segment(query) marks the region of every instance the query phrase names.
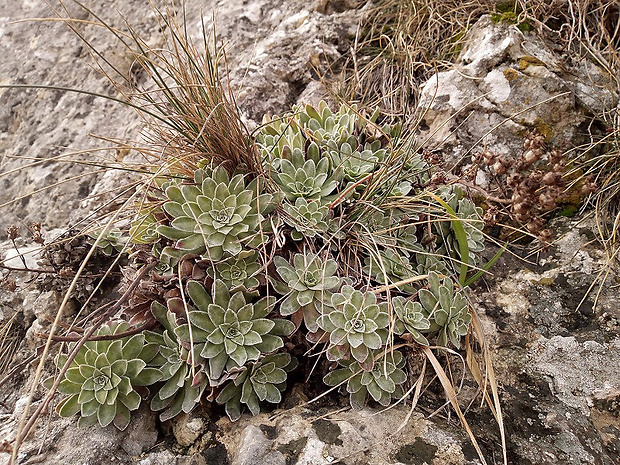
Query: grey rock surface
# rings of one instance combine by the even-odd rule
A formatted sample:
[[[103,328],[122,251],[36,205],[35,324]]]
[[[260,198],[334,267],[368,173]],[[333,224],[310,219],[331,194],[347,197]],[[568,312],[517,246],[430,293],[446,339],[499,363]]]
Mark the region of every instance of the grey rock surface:
[[[607,464],[620,463],[620,333],[616,278],[612,273],[598,294],[598,287],[579,305],[605,263],[605,254],[593,239],[593,224],[561,219],[552,226],[561,232],[551,249],[525,263],[504,254],[490,276],[471,293],[486,333],[500,388],[511,464]],[[369,408],[360,412],[340,411],[339,405],[298,407],[230,422],[205,406],[172,425],[159,425],[154,415],[141,410],[134,415],[134,423],[123,433],[111,428],[77,429],[74,419],[61,419],[49,412],[22,447],[20,464],[235,464],[320,465],[338,462],[350,465],[474,464],[480,461],[454,417],[427,416],[444,403],[439,388],[427,394],[401,431],[409,406],[398,406],[384,413]],[[467,121],[457,128],[468,112],[461,114],[434,136],[434,143],[446,140],[445,152],[455,161],[491,128],[502,123],[483,143],[510,156],[521,147],[520,131],[541,120],[551,128],[551,138],[573,140],[586,118],[614,97],[603,89],[604,76],[587,61],[575,64],[575,76],[589,76],[585,82],[560,72],[556,53],[515,29],[483,20],[471,34],[470,44],[463,51],[458,71],[449,71],[426,83],[424,101],[431,106],[425,118],[431,132],[471,100]],[[125,172],[90,173],[84,165],[52,162],[52,157],[100,145],[89,133],[131,139],[140,137],[141,126],[132,109],[81,94],[48,90],[0,90],[0,204],[19,199],[0,210],[0,224],[43,222],[45,230],[65,226],[89,213],[101,198],[109,198],[129,181]],[[361,2],[333,2],[212,0],[187,2],[190,36],[199,37],[202,11],[208,28],[215,10],[218,35],[229,43],[230,80],[248,124],[258,124],[263,114],[281,112],[298,100],[319,100],[325,91],[312,80],[316,71],[345,51],[360,14]],[[98,71],[88,67],[87,51],[64,25],[56,22],[12,23],[16,19],[51,16],[51,11],[43,0],[0,3],[0,83],[54,84],[114,95],[115,91]],[[28,282],[33,275],[20,279],[14,292],[0,291],[0,318],[3,323],[15,316],[15,330],[25,341],[13,362],[22,362],[41,341],[36,334],[47,330],[60,302],[57,292],[41,294]],[[0,439],[13,437],[35,369],[27,365],[0,389]],[[112,0],[104,2],[87,2],[108,20],[119,25],[118,9],[147,41],[156,45],[160,39],[156,18],[140,1]],[[491,413],[476,400],[466,414],[489,463],[500,463],[499,435]],[[104,30],[84,27],[85,34],[119,67],[131,67],[131,59]],[[477,391],[474,382],[467,379],[460,394],[466,406]],[[75,179],[21,200],[21,196],[68,178]],[[530,106],[564,91],[570,93],[529,110]],[[2,256],[13,251],[11,242],[0,243]],[[34,399],[36,406],[46,391],[38,386]],[[68,5],[82,19],[90,18],[76,7]],[[38,156],[36,167],[13,171],[32,162]]]
[[[93,201],[82,202],[87,197],[105,192],[110,199],[132,180],[126,171],[110,171],[104,174],[98,169],[63,161],[79,157],[70,153],[104,147],[108,149],[89,153],[88,160],[112,162],[125,155],[109,144],[96,139],[93,135],[122,140],[140,140],[141,122],[133,109],[103,98],[65,90],[23,89],[0,89],[0,199],[4,225],[41,222],[46,229],[64,227],[81,219],[92,210]],[[336,60],[348,47],[347,42],[354,34],[360,13],[350,5],[323,13],[314,4],[298,0],[218,1],[185,1],[189,36],[201,44],[203,23],[209,37],[213,30],[213,18],[219,43],[226,44],[230,86],[237,95],[237,102],[251,127],[260,122],[264,114],[274,114],[289,109],[317,75],[326,71],[327,64]],[[53,21],[13,22],[30,18],[52,18],[56,16],[45,1],[36,0],[0,3],[0,48],[4,58],[0,64],[0,83],[57,86],[101,94],[116,98],[121,97],[98,68],[92,67],[88,47],[62,23]],[[115,0],[104,3],[92,1],[85,2],[101,19],[115,26],[122,26],[124,17],[146,43],[156,46],[162,43],[157,14],[141,2],[126,0]],[[127,73],[132,64],[132,54],[105,29],[77,24],[77,28],[118,71]],[[67,8],[79,20],[94,20],[93,16],[74,4]],[[325,95],[312,85],[308,91],[315,95]],[[163,9],[168,2],[154,1],[153,6]],[[18,169],[37,162],[36,169]],[[0,228],[0,239],[6,238],[6,228]],[[101,206],[102,196],[93,197]],[[102,176],[105,182],[96,187]]]
[[[618,96],[611,91],[610,77],[589,61],[577,59],[565,50],[556,50],[544,43],[534,34],[521,32],[515,25],[493,22],[489,16],[483,16],[466,36],[466,41],[453,69],[435,74],[422,87],[418,106],[422,117],[421,138],[429,148],[441,149],[442,155],[450,166],[468,162],[472,152],[486,149],[508,160],[514,159],[522,153],[523,135],[532,128],[540,131],[552,146],[567,149],[583,142],[592,116],[601,114],[604,110],[613,108]]]
[[[377,411],[370,409],[359,412],[335,412],[326,414],[299,407],[269,415],[262,414],[253,418],[243,418],[239,424],[232,424],[225,419],[219,421],[220,439],[228,449],[237,450],[232,465],[246,465],[258,463],[278,464],[293,463],[300,465],[327,465],[333,463],[342,463],[348,465],[396,465],[402,463],[454,464],[459,465],[474,462],[467,459],[462,448],[460,432],[438,428],[417,412],[406,422],[407,409],[397,408],[387,411]]]

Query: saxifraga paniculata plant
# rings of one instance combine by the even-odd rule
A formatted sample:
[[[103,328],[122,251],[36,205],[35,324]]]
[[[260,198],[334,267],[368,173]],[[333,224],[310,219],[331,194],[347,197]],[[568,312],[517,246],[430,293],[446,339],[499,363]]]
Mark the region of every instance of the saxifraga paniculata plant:
[[[179,327],[177,315],[158,302],[152,302],[151,311],[165,329],[161,332],[145,331],[145,338],[150,343],[157,344],[160,348],[159,352],[155,358],[149,362],[149,365],[156,367],[162,372],[161,382],[165,382],[157,391],[151,401],[150,406],[153,411],[164,411],[159,415],[162,422],[174,417],[181,412],[190,413],[198,403],[202,394],[208,383],[208,378],[199,368],[199,364],[202,359],[196,353],[196,348],[187,348],[177,336],[176,332]]]
[[[216,402],[223,404],[230,419],[234,421],[241,417],[241,404],[245,404],[253,415],[260,413],[260,403],[265,402],[276,404],[280,403],[282,399],[282,393],[286,388],[287,374],[297,367],[299,361],[287,353],[281,353],[273,355],[267,355],[259,361],[251,364],[238,376],[224,388],[216,398]]]
[[[381,405],[387,407],[393,398],[398,399],[402,398],[403,394],[402,386],[408,378],[404,371],[405,359],[400,351],[388,352],[384,354],[380,351],[374,351],[370,354],[374,361],[372,370],[366,370],[357,360],[343,360],[339,362],[342,368],[329,372],[324,378],[324,382],[330,386],[344,385],[344,391],[350,395],[350,405],[358,411],[366,405],[369,396]]]
[[[259,226],[268,210],[272,205],[272,195],[262,192],[260,178],[255,178],[246,185],[245,176],[240,173],[231,178],[222,166],[211,169],[197,169],[194,175],[194,184],[172,184],[167,187],[165,193],[168,200],[163,207],[172,219],[169,225],[160,225],[156,231],[163,236],[175,241],[174,248],[187,253],[202,254],[213,260],[218,260],[225,256],[236,256],[242,252],[244,244],[260,243]]]
[[[130,422],[130,411],[136,410],[141,402],[141,396],[134,388],[138,386],[148,386],[160,380],[163,376],[159,369],[146,366],[159,353],[159,344],[146,343],[144,333],[115,340],[86,341],[71,363],[58,387],[59,392],[67,396],[59,404],[57,410],[62,417],[69,417],[80,413],[79,426],[87,426],[97,423],[105,427],[112,423],[120,430],[124,430]],[[100,328],[94,335],[99,336],[115,335],[126,331],[130,328],[126,322],[109,324]],[[58,367],[62,369],[67,361],[66,354],[59,354],[55,361]],[[72,349],[75,343],[71,343],[68,350]]]
[[[197,308],[188,310],[190,324],[181,326],[177,331],[178,336],[186,343],[192,343],[201,356],[207,360],[208,368],[207,373],[212,383],[217,383],[222,376],[242,367],[248,362],[259,360],[261,354],[274,352],[284,346],[282,336],[288,336],[293,332],[294,326],[290,321],[277,318],[266,318],[275,305],[275,296],[264,297],[254,303],[248,301],[241,290],[231,294],[223,281],[215,279],[210,296],[205,289],[198,281],[190,281],[187,286],[189,295]]]
[[[480,264],[479,254],[483,248],[480,211],[457,187],[431,184],[431,167],[401,135],[399,126],[377,125],[375,115],[366,119],[356,108],[343,106],[333,113],[324,102],[315,107],[301,106],[278,118],[267,118],[254,136],[263,172],[224,169],[208,159],[199,160],[193,173],[171,171],[158,177],[150,193],[152,202],[140,207],[124,237],[114,237],[114,243],[127,243],[135,268],[150,257],[160,262],[150,277],[149,286],[161,286],[160,292],[151,292],[152,328],[130,339],[152,349],[149,357],[143,357],[133,341],[125,354],[122,340],[104,344],[89,342],[77,363],[102,371],[107,366],[96,351],[108,352],[110,390],[119,394],[94,394],[92,383],[72,368],[60,391],[69,395],[59,409],[64,416],[82,410],[83,418],[106,425],[118,418],[119,426],[127,425],[128,413],[139,404],[132,387],[150,383],[150,406],[164,421],[195,408],[205,397],[225,406],[226,414],[235,421],[246,407],[255,416],[265,405],[281,403],[289,374],[295,372],[298,360],[291,355],[312,351],[325,356],[313,369],[322,370],[326,386],[344,386],[354,409],[362,408],[370,400],[385,406],[403,395],[403,386],[409,375],[405,358],[423,346],[461,348],[463,336],[470,332],[471,315],[463,282],[470,274],[467,264]],[[143,380],[137,366],[151,374]],[[467,255],[462,253],[463,239],[468,244]]]

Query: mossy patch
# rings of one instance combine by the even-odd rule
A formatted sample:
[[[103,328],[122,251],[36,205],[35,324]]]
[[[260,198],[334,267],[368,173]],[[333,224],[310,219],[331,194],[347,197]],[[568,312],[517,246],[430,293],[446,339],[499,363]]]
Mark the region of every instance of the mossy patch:
[[[524,56],[520,58],[518,62],[519,70],[523,71],[527,69],[528,67],[533,66],[547,66],[544,62],[537,58],[532,56]]]
[[[533,123],[536,130],[545,137],[546,142],[550,142],[552,135],[553,130],[552,132],[551,126],[539,118],[536,118]]]
[[[519,22],[519,14],[520,8],[516,7],[514,2],[507,2],[496,5],[496,13],[492,13],[490,16],[491,21],[497,24],[507,24],[516,25],[518,29],[524,32],[529,32],[533,30],[533,25],[527,20]]]
[[[516,70],[512,68],[508,68],[503,71],[503,73],[505,77],[508,81],[513,81],[519,78],[519,72]]]
[[[320,419],[313,422],[313,426],[318,438],[323,442],[327,444],[339,446],[343,444],[342,440],[338,438],[342,432],[341,428],[336,424],[329,421],[322,419]]]
[[[513,11],[506,11],[504,12],[499,12],[491,14],[490,18],[495,24],[506,23],[512,24],[516,23],[518,15]]]
[[[575,216],[579,211],[579,205],[573,204],[563,204],[565,205],[561,205],[561,209],[558,214],[559,216],[568,217],[570,218]]]
[[[424,463],[431,464],[438,449],[435,445],[429,444],[418,438],[413,444],[403,446],[394,456],[394,459],[407,465],[420,465]]]

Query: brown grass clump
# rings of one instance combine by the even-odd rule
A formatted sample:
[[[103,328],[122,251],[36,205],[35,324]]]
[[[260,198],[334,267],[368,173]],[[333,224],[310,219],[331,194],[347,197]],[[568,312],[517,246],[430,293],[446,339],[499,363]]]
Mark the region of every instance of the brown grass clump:
[[[617,47],[620,42],[619,14],[620,6],[613,0],[470,0],[466,1],[410,0],[380,0],[362,20],[350,53],[346,58],[338,85],[333,90],[338,97],[349,102],[355,101],[373,108],[380,107],[387,116],[411,114],[416,107],[418,87],[435,72],[451,67],[462,47],[465,35],[480,16],[490,14],[493,21],[514,24],[525,32],[533,30],[558,48],[577,52],[577,56],[588,56],[615,78],[616,88],[620,89],[620,72]]]

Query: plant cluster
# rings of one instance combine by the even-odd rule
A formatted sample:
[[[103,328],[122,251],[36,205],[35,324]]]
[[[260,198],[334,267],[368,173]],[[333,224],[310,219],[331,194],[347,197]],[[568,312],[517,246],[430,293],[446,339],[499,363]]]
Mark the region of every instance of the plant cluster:
[[[83,263],[91,248],[95,243],[100,231],[89,235],[82,234],[74,229],[70,229],[43,246],[38,265],[47,272],[39,274],[36,280],[37,287],[43,291],[53,290],[63,293],[68,289],[70,284]],[[87,263],[72,293],[71,297],[82,303],[87,301],[97,285],[96,277],[102,269],[107,269],[122,250],[128,239],[117,227],[103,234],[91,258]],[[118,280],[110,279],[105,283],[109,285]]]
[[[553,233],[547,226],[548,213],[563,207],[568,210],[576,208],[582,198],[596,189],[591,180],[587,179],[580,183],[578,189],[573,188],[569,189],[569,174],[563,154],[558,149],[551,149],[547,146],[544,135],[534,129],[524,138],[523,151],[515,161],[509,161],[489,151],[481,152],[472,157],[472,162],[477,166],[487,166],[493,175],[492,186],[499,196],[487,196],[490,205],[484,216],[485,223],[492,226],[503,221],[510,220],[523,227],[531,234],[539,238],[543,243],[547,243],[552,239]]]
[[[483,249],[481,212],[459,188],[432,180],[431,168],[397,126],[376,124],[377,114],[367,118],[352,107],[343,106],[335,113],[324,102],[316,106],[296,106],[291,113],[265,120],[254,139],[262,164],[258,169],[246,163],[231,169],[208,158],[198,160],[190,177],[173,169],[158,177],[148,196],[153,200],[139,210],[124,237],[116,233],[99,242],[104,254],[111,253],[122,243],[132,251],[132,264],[125,274],[155,259],[158,266],[143,280],[124,309],[129,322],[146,322],[150,328],[131,337],[122,335],[129,329],[127,323],[102,327],[97,335],[112,335],[111,340],[86,343],[65,374],[59,390],[68,396],[58,408],[62,416],[80,412],[82,423],[126,425],[130,412],[141,402],[135,391],[148,387],[151,394],[150,406],[165,420],[192,409],[206,398],[223,405],[231,420],[238,419],[245,407],[254,415],[266,404],[280,403],[289,376],[299,364],[294,355],[310,351],[323,356],[317,369],[324,370],[326,386],[340,386],[349,394],[352,407],[362,408],[370,398],[384,406],[402,395],[408,375],[404,358],[420,345],[459,348],[470,327],[471,318],[466,289],[471,264],[481,266],[479,254]]]

